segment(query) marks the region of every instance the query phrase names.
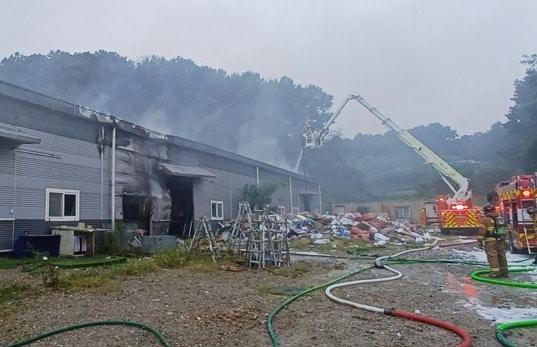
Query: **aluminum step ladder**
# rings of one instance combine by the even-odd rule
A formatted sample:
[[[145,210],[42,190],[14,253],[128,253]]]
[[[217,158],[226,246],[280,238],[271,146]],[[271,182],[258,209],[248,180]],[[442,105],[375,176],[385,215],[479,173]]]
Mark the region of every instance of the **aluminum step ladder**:
[[[248,201],[239,202],[239,207],[237,217],[235,220],[231,233],[228,239],[228,249],[231,250],[234,255],[238,254],[240,250],[244,240],[248,238],[248,233],[252,228],[252,211],[250,205]],[[247,223],[248,227],[246,229],[243,225]]]
[[[215,264],[216,262],[217,251],[216,246],[216,242],[211,226],[207,221],[206,217],[202,217],[204,218],[197,219],[195,225],[194,234],[191,242],[188,248],[187,253],[187,260],[193,254],[200,250],[200,241],[206,239],[208,244],[208,248],[211,254],[212,259]]]

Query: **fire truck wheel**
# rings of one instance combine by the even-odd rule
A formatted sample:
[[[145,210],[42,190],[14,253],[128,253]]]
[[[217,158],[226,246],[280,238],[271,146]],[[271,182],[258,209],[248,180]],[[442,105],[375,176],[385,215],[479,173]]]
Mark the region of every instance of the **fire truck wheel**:
[[[511,254],[519,254],[524,253],[523,251],[519,249],[514,246],[514,238],[512,233],[509,233],[509,250]]]

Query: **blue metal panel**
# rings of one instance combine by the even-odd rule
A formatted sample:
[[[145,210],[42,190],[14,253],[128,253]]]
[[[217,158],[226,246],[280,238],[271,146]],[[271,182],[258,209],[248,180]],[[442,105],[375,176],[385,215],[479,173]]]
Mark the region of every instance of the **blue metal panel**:
[[[13,241],[12,237],[13,229],[13,221],[0,221],[0,251],[10,249],[12,248]]]

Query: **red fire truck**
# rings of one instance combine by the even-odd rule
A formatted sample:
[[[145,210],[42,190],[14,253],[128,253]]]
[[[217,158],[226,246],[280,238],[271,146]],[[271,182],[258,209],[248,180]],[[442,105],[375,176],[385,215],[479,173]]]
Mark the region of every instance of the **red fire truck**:
[[[471,199],[465,199],[457,200],[452,198],[441,196],[437,202],[440,215],[440,220],[441,230],[444,232],[462,232],[468,235],[474,235],[478,232],[480,224],[480,213],[479,209],[475,208]]]
[[[509,225],[507,237],[509,241],[509,246],[511,253],[535,253],[537,250],[537,232],[535,226],[535,217],[527,212],[536,207],[537,189],[537,174],[529,175],[513,176],[511,179],[499,182],[496,187],[496,204],[499,209],[499,213],[503,218],[505,222]]]

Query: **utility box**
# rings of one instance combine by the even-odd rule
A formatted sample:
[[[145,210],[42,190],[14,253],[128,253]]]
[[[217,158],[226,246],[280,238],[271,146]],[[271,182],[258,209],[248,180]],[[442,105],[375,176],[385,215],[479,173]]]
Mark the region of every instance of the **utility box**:
[[[87,227],[82,224],[75,227],[69,226],[61,226],[55,227],[52,231],[52,235],[61,235],[60,248],[60,255],[69,256],[93,256],[95,252],[95,230],[91,227]]]

